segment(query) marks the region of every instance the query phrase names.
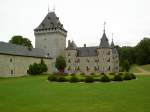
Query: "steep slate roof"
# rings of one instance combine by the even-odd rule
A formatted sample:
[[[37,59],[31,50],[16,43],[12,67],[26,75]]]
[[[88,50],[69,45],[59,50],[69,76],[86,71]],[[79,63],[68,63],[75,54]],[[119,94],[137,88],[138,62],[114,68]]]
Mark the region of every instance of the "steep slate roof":
[[[111,46],[112,50],[112,54],[118,54],[118,53],[115,47],[113,40],[112,39]]]
[[[68,43],[68,45],[67,49],[76,49],[77,47],[77,46],[73,40],[72,42]]]
[[[100,46],[102,48],[109,48],[110,47],[109,44],[108,39],[105,33],[105,29],[103,35],[101,39]]]
[[[78,47],[77,50],[77,56],[81,57],[85,57],[88,56],[86,57],[91,56],[97,56],[97,48],[99,47],[95,46],[93,47]]]
[[[34,30],[34,31],[41,30],[52,29],[56,28],[60,28],[65,31],[67,31],[63,28],[63,24],[60,23],[59,19],[56,15],[55,12],[49,12],[39,26],[35,29]]]
[[[35,48],[31,48],[31,50],[28,50],[30,49],[22,46],[9,43],[1,42],[0,40],[0,54],[4,54],[13,55],[21,56],[34,57],[46,58],[46,54],[45,53],[42,49]],[[49,57],[48,57],[47,58],[51,58]]]

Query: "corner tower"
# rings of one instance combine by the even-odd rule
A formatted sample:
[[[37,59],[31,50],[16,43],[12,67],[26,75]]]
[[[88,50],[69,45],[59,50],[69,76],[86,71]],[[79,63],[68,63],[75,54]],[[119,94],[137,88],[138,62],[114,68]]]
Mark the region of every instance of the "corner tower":
[[[60,20],[59,22],[59,17],[56,16],[55,12],[48,12],[48,13],[44,19],[38,27],[34,29],[35,41],[35,48],[39,48],[44,50],[47,55],[48,56],[49,56],[55,59],[58,55],[63,55],[65,54],[66,42],[67,31],[64,29],[63,24],[61,24]]]

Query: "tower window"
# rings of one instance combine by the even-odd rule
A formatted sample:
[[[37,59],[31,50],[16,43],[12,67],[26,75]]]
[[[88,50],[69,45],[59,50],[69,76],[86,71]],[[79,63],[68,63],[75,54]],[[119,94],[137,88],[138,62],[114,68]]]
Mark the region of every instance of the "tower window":
[[[72,62],[70,61],[72,60],[68,59],[68,63]]]
[[[89,67],[87,65],[86,70],[89,71]]]
[[[13,70],[11,70],[11,76],[13,74]]]
[[[68,53],[68,56],[70,56],[70,53]]]

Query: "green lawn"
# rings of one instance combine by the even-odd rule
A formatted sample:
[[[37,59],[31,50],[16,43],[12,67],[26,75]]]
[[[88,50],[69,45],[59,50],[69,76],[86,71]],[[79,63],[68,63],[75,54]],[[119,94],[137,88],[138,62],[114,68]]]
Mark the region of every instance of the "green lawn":
[[[141,67],[137,65],[132,65],[130,71],[130,72],[135,73],[143,73],[136,67]]]
[[[148,72],[150,72],[150,64],[146,65],[141,66],[141,68],[142,68]]]
[[[13,78],[4,79],[0,79],[0,112],[150,112],[150,76],[138,76],[138,79],[134,80],[121,82],[99,83],[67,83],[47,82],[47,76],[34,76],[36,77]]]

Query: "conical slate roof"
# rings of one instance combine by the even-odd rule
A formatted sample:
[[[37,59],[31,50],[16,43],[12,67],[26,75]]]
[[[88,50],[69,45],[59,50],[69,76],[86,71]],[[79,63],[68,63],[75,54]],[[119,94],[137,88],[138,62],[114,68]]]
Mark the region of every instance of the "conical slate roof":
[[[77,46],[74,41],[70,42],[69,41],[67,49],[76,49],[77,47]]]
[[[49,12],[41,23],[35,30],[36,31],[40,30],[44,30],[51,29],[60,28],[65,31],[67,31],[63,28],[63,24],[60,23],[62,22],[60,22],[58,17],[56,16],[55,12]]]
[[[112,39],[111,46],[112,50],[112,54],[118,54],[117,49],[116,49],[113,41]]]
[[[100,44],[100,47],[105,48],[111,47],[109,45],[108,39],[105,33],[105,29],[103,35],[104,36],[102,36]]]

